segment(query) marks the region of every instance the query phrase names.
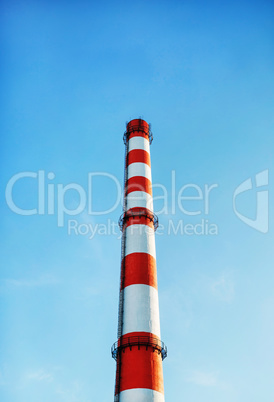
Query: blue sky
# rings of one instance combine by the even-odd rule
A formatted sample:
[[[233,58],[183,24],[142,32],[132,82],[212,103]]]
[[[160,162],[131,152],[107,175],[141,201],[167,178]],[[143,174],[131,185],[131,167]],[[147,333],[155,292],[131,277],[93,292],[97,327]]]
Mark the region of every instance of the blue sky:
[[[89,173],[105,172],[123,183],[124,146],[122,139],[126,121],[141,117],[151,123],[154,139],[151,147],[153,183],[163,185],[167,192],[167,212],[158,214],[162,228],[156,238],[162,340],[168,345],[168,358],[164,361],[165,401],[194,402],[271,402],[274,398],[274,338],[273,211],[274,49],[273,4],[269,1],[142,1],[130,2],[54,1],[23,2],[10,0],[1,2],[1,168],[2,264],[0,282],[1,331],[0,336],[0,400],[8,402],[105,402],[113,400],[115,364],[110,355],[110,346],[116,341],[120,260],[120,241],[118,232],[104,234],[104,225],[116,223],[122,211],[121,205],[102,215],[89,214],[87,208],[75,216],[65,216],[64,225],[58,228],[58,191],[75,182],[87,195]],[[45,193],[48,197],[48,183],[54,191],[55,214],[39,214],[26,216],[13,212],[5,199],[5,190],[10,179],[17,173],[45,171]],[[117,195],[115,180],[101,175],[94,178],[90,199],[94,211],[104,211],[114,205]],[[25,177],[15,183],[12,195],[14,203],[24,210],[37,208],[37,178]],[[188,184],[198,185],[204,195],[205,185],[218,185],[211,191],[208,215],[201,200],[183,201],[186,210],[200,213],[194,216],[183,213],[179,208],[178,196],[182,187]],[[235,204],[239,214],[253,220],[268,217],[269,230],[265,233],[244,223],[233,211],[233,195],[236,188],[250,177],[254,188],[239,195]],[[170,230],[170,221],[175,225],[215,224],[219,233],[212,235],[191,235]],[[269,191],[269,208],[256,202],[255,175],[268,170],[269,184],[262,189]],[[64,198],[68,209],[78,208],[79,196],[76,190],[69,190]],[[172,213],[172,170],[176,176],[175,200],[176,210]],[[69,231],[70,220],[76,221],[82,232]],[[155,211],[163,209],[163,199],[155,200]],[[198,196],[193,186],[183,195]],[[155,196],[162,196],[160,187],[154,189]],[[91,226],[96,234],[84,234]],[[54,173],[54,179],[48,179],[49,172]]]

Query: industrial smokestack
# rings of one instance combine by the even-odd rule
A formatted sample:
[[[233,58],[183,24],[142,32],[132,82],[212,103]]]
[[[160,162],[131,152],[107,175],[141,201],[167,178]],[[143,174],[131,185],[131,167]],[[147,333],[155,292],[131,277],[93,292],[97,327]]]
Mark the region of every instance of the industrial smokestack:
[[[150,146],[152,139],[150,127],[144,120],[134,119],[128,123],[124,138],[126,148],[125,159],[125,174],[124,211],[119,222],[122,234],[121,276],[118,325],[118,340],[112,347],[112,357],[117,361],[115,392],[114,402],[164,402],[164,394],[162,361],[167,355],[167,349],[161,340],[157,280],[155,241],[155,231],[158,225],[158,220],[153,211],[152,189],[150,155]]]

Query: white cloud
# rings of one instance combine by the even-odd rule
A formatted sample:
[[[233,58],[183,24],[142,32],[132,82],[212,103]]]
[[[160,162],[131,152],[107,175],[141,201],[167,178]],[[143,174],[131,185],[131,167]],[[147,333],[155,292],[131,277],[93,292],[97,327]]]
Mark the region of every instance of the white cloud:
[[[196,385],[209,387],[216,386],[217,384],[217,377],[216,373],[208,372],[197,371],[193,371],[186,377],[185,381]]]

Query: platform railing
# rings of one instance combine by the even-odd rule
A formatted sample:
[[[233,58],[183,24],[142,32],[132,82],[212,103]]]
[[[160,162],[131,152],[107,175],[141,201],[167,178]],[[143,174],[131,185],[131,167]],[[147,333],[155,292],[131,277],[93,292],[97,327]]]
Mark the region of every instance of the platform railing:
[[[157,215],[153,213],[153,212],[146,208],[141,208],[141,207],[137,209],[139,210],[133,210],[129,209],[129,210],[124,212],[120,217],[118,223],[121,231],[123,231],[124,226],[129,219],[138,217],[139,218],[144,217],[148,219],[152,222],[153,222],[154,229],[156,232],[156,228],[157,230],[159,224]]]
[[[116,361],[117,359],[118,353],[123,349],[129,347],[130,349],[134,346],[138,346],[138,347],[142,346],[151,347],[155,350],[157,350],[162,356],[162,360],[164,360],[167,356],[167,348],[165,344],[159,339],[155,337],[149,336],[150,335],[146,336],[141,335],[143,336],[136,336],[122,337],[112,345],[111,352],[112,356]]]

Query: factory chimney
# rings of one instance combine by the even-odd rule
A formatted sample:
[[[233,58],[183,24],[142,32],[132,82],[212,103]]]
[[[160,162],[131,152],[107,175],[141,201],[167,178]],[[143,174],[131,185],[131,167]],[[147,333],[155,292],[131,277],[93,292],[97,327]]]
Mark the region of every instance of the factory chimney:
[[[118,327],[118,339],[112,347],[112,356],[117,362],[114,402],[164,402],[164,394],[162,361],[167,355],[167,348],[161,340],[157,280],[155,241],[155,231],[158,225],[158,219],[153,211],[150,153],[150,146],[153,137],[149,126],[143,119],[134,119],[127,124],[124,140],[126,149],[125,156],[124,211],[119,221],[122,233],[121,270]]]

